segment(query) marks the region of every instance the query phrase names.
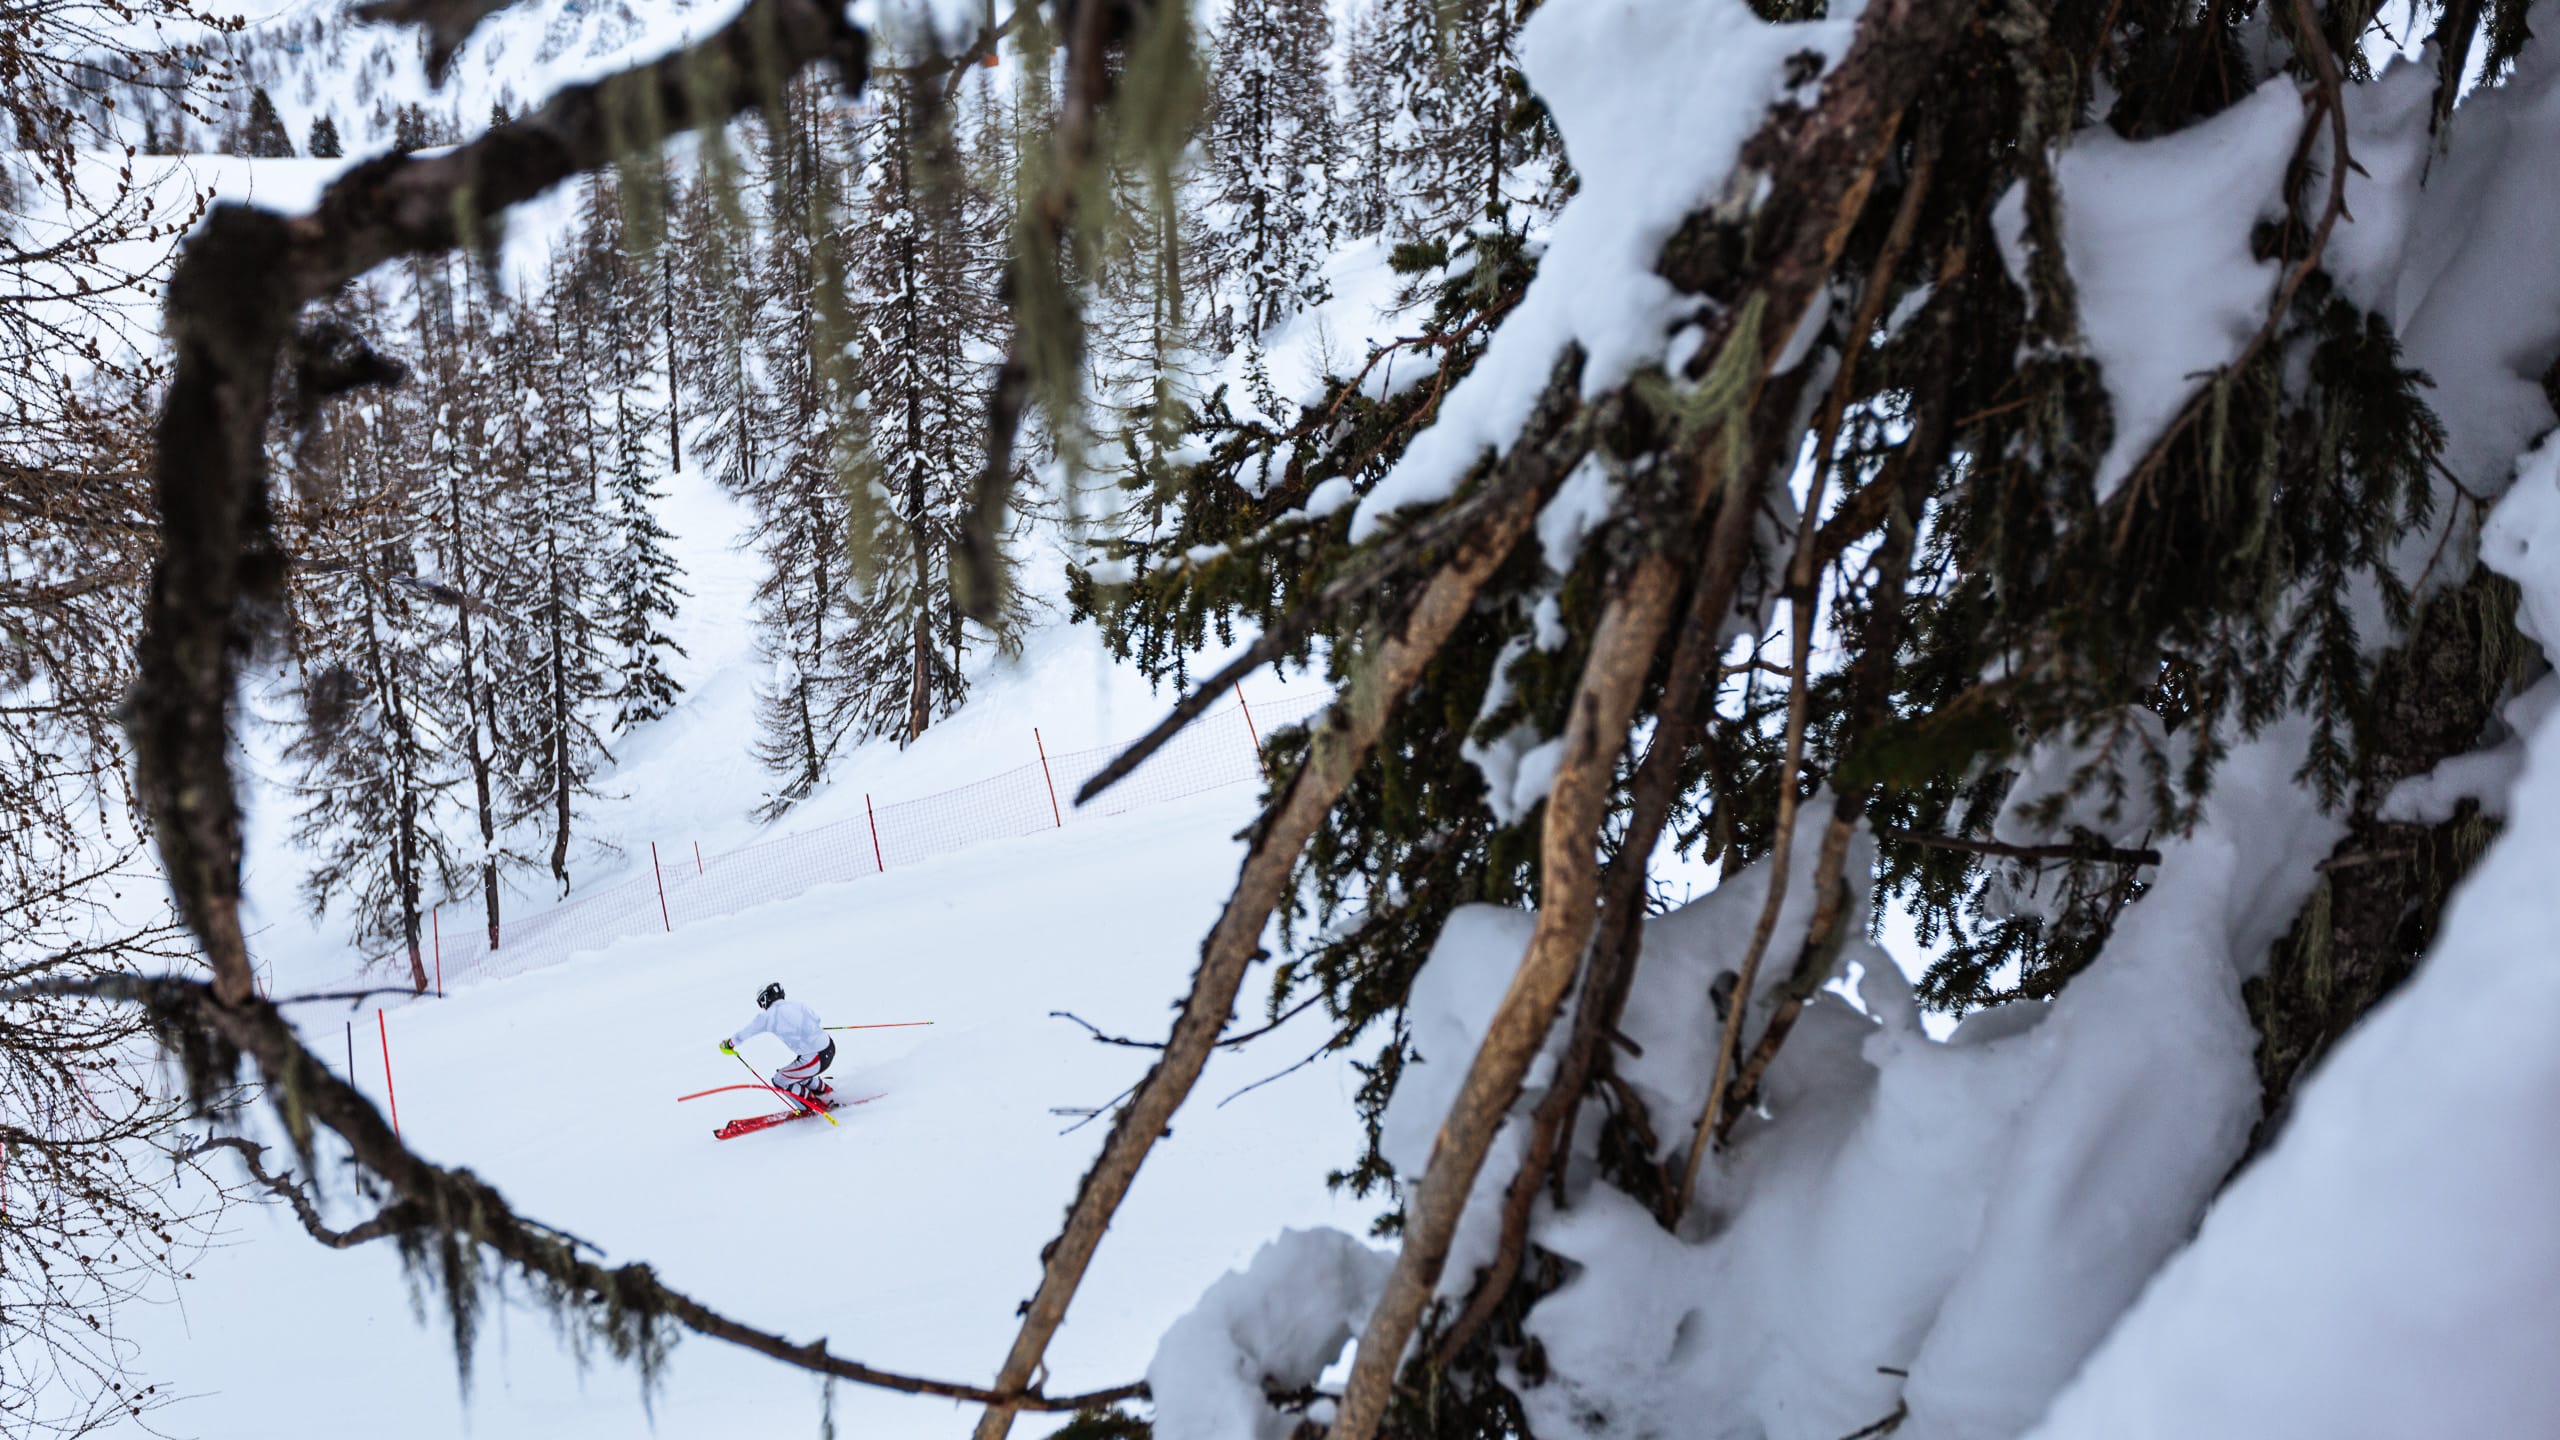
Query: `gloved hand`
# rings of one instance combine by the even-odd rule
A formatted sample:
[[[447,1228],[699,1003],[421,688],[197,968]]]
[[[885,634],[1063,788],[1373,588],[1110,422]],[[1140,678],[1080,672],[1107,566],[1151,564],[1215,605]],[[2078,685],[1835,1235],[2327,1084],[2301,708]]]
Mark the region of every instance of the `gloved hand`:
[[[738,1053],[729,1041],[724,1041],[719,1044],[718,1049],[723,1054],[734,1056]]]

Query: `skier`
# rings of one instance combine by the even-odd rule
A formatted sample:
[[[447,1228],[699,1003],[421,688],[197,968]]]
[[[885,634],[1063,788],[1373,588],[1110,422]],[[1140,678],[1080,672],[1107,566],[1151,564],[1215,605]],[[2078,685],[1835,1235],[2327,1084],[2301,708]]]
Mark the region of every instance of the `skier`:
[[[769,1033],[793,1049],[796,1059],[773,1073],[771,1083],[777,1090],[809,1100],[823,1102],[833,1089],[822,1077],[835,1057],[836,1043],[825,1034],[819,1016],[807,1005],[787,999],[779,982],[766,985],[756,998],[761,1013],[717,1047],[722,1053],[737,1056],[737,1045],[756,1034]]]

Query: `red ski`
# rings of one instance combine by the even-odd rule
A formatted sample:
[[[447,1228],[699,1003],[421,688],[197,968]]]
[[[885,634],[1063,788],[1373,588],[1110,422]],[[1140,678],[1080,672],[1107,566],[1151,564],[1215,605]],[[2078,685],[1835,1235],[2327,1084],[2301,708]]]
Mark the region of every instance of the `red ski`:
[[[815,1102],[814,1108],[804,1108],[733,1120],[713,1131],[715,1139],[724,1140],[759,1131],[790,1122],[814,1117],[824,1113],[870,1102],[882,1097],[877,1094],[856,1100]]]

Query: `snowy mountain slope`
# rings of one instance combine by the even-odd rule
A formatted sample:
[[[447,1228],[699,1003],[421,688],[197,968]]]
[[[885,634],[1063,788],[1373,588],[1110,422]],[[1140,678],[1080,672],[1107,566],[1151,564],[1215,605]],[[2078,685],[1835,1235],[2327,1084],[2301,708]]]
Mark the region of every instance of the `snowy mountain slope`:
[[[1048,1107],[1105,1105],[1146,1068],[1146,1052],[1095,1044],[1052,1008],[1140,1038],[1160,1033],[1240,852],[1227,837],[1246,817],[1251,797],[1232,792],[961,854],[427,1003],[391,1012],[389,1036],[403,1134],[433,1159],[473,1166],[529,1214],[602,1245],[613,1260],[651,1259],[668,1282],[734,1314],[884,1367],[981,1382],[1002,1350],[1044,1244],[1097,1139]],[[158,1378],[188,1399],[156,1421],[168,1433],[224,1437],[330,1433],[357,1420],[382,1437],[641,1434],[649,1423],[631,1376],[608,1361],[583,1378],[546,1323],[519,1306],[492,1320],[469,1402],[458,1394],[441,1318],[416,1322],[390,1251],[332,1252],[311,1242],[278,1210],[240,1214],[231,1247],[202,1258],[176,1306],[127,1317]],[[1217,1099],[1302,1057],[1323,1035],[1312,1015],[1217,1061],[1120,1219],[1056,1354],[1055,1392],[1122,1382],[1142,1373],[1158,1336],[1217,1277],[1285,1225],[1365,1229],[1369,1207],[1326,1192],[1322,1176],[1358,1146],[1348,1064],[1323,1061],[1220,1107]],[[708,1133],[720,1120],[773,1108],[751,1093],[675,1103],[676,1094],[746,1079],[714,1045],[749,1014],[755,988],[776,977],[833,1023],[935,1019],[933,1028],[841,1034],[838,1090],[883,1098],[847,1112],[834,1130],[809,1122],[724,1143]],[[773,1435],[816,1425],[819,1387],[808,1377],[698,1337],[680,1346],[654,1417],[660,1436]],[[845,1387],[833,1402],[843,1434],[954,1435],[968,1420],[950,1404]],[[339,1009],[311,1005],[298,1018],[323,1054],[344,1054]],[[353,1043],[358,1084],[382,1098],[379,1040],[360,1034]],[[750,1056],[768,1068],[785,1057],[755,1040]]]
[[[1047,1011],[1067,1008],[1118,1034],[1159,1035],[1235,866],[1254,795],[1243,788],[954,856],[717,922],[619,943],[556,968],[393,1009],[386,1024],[403,1133],[436,1160],[473,1166],[518,1204],[734,1314],[887,1368],[982,1382],[1002,1350],[1044,1244],[1100,1133],[1049,1107],[1107,1105],[1146,1068],[1146,1052],[1099,1045]],[[439,1314],[417,1319],[393,1253],[323,1249],[277,1208],[239,1212],[227,1246],[203,1257],[174,1304],[123,1318],[152,1378],[187,1399],[150,1419],[161,1432],[209,1437],[322,1433],[356,1417],[385,1435],[634,1434],[727,1435],[814,1425],[823,1403],[813,1380],[707,1340],[682,1345],[653,1413],[630,1373],[606,1361],[584,1373],[540,1317],[518,1305],[491,1316],[467,1401]],[[662,515],[691,593],[673,624],[685,694],[672,714],[614,742],[616,762],[582,819],[573,897],[647,866],[648,842],[721,850],[861,814],[866,792],[884,803],[942,790],[1033,759],[1033,726],[1054,753],[1128,738],[1171,702],[1055,609],[1056,559],[1028,570],[1047,612],[1019,660],[986,661],[964,709],[910,747],[858,746],[822,790],[770,828],[747,814],[767,785],[750,752],[756,687],[768,668],[748,623],[761,562],[739,546],[748,514],[697,468],[669,477]],[[1357,1155],[1356,1076],[1342,1060],[1323,1061],[1218,1109],[1218,1099],[1305,1056],[1325,1035],[1310,1015],[1214,1065],[1118,1227],[1146,1240],[1144,1257],[1107,1246],[1056,1357],[1055,1391],[1136,1379],[1168,1324],[1279,1228],[1320,1224],[1362,1233],[1373,1207],[1326,1192],[1323,1175]],[[271,670],[249,681],[247,885],[258,957],[276,994],[341,986],[354,966],[346,915],[303,912],[285,675]],[[772,1105],[738,1092],[677,1105],[675,1095],[747,1078],[712,1048],[775,977],[836,1023],[934,1019],[935,1027],[843,1035],[839,1089],[884,1098],[820,1125],[715,1143],[714,1125]],[[304,207],[339,163],[188,156],[177,179],[280,208]],[[854,1434],[956,1434],[965,1410],[845,1387],[833,1403]],[[348,1034],[343,1009],[311,1005],[298,1016],[320,1054],[352,1057],[357,1083],[384,1102],[381,1032]],[[507,913],[522,917],[554,902],[546,876],[511,879]],[[1353,283],[1331,325],[1376,324],[1375,287]],[[1255,700],[1317,682],[1265,674],[1246,685]],[[339,1195],[330,1214],[344,1224],[364,1206]]]

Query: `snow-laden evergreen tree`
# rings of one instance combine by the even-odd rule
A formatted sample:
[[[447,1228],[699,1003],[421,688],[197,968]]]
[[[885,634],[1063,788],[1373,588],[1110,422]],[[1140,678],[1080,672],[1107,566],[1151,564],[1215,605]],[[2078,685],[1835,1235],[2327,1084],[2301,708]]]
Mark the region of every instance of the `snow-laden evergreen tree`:
[[[1290,315],[1324,301],[1327,291],[1320,271],[1340,234],[1334,178],[1341,160],[1341,140],[1329,72],[1333,31],[1324,0],[1236,0],[1216,31],[1209,114],[1203,140],[1202,196],[1216,212],[1207,218],[1210,243],[1198,260],[1212,292],[1218,348],[1258,344],[1261,333]]]
[[[1375,235],[1387,229],[1394,215],[1401,144],[1399,80],[1390,50],[1391,0],[1357,0],[1342,31],[1340,84],[1337,108],[1342,155],[1335,183],[1335,220],[1343,237]]]
[[[308,152],[312,158],[339,158],[343,156],[343,144],[333,117],[324,113],[314,120],[308,136]]]
[[[852,448],[851,492],[863,566],[858,622],[846,638],[843,663],[865,733],[911,742],[963,700],[968,633],[951,586],[958,517],[985,462],[984,404],[997,358],[1000,211],[989,194],[972,181],[952,108],[943,103],[933,79],[895,75],[876,86],[874,105],[857,130],[863,177],[843,238],[852,263],[847,280],[847,332],[853,338],[850,383],[862,398]],[[992,639],[1010,647],[1018,620],[1007,616]],[[978,140],[993,147],[1010,138],[984,126]]]
[[[284,752],[297,769],[294,844],[311,862],[302,889],[314,912],[341,915],[357,938],[400,946],[412,987],[426,990],[426,910],[455,877],[455,861],[445,830],[459,781],[457,721],[438,706],[439,674],[446,663],[447,614],[420,596],[416,577],[435,568],[411,521],[427,478],[422,462],[425,415],[412,396],[384,395],[333,408],[287,448],[307,525],[298,539],[308,579],[296,601],[293,696],[301,719]],[[333,306],[339,323],[380,329],[384,309],[368,291]]]
[[[855,606],[852,521],[842,476],[852,394],[845,382],[840,303],[824,297],[842,285],[835,229],[849,157],[840,127],[820,121],[830,107],[804,86],[791,96],[781,120],[762,129],[754,150],[741,154],[749,198],[763,210],[751,253],[754,302],[731,356],[714,355],[704,409],[709,423],[696,448],[711,459],[720,482],[747,502],[756,517],[748,538],[767,568],[756,592],[759,642],[771,666],[759,693],[756,755],[777,779],[759,811],[776,815],[809,793],[859,726],[857,687],[843,663]],[[734,390],[726,384],[728,363],[738,371]]]
[[[1525,220],[1514,209],[1546,204],[1551,181],[1543,161],[1551,150],[1541,124],[1520,124],[1521,79],[1518,37],[1525,7],[1520,0],[1378,0],[1381,15],[1354,36],[1360,47],[1347,63],[1354,105],[1376,105],[1369,89],[1391,75],[1397,92],[1392,154],[1394,202],[1400,239],[1445,237],[1473,222],[1516,231]],[[1375,112],[1360,118],[1365,130],[1380,127]]]
[[[658,520],[661,437],[674,444],[673,421],[661,414],[675,405],[673,378],[667,372],[666,254],[636,248],[615,176],[593,176],[582,199],[580,240],[573,266],[588,299],[586,325],[593,326],[591,372],[601,383],[590,395],[598,412],[590,433],[600,445],[613,547],[606,574],[607,617],[618,685],[613,730],[622,734],[667,712],[683,689],[667,671],[667,656],[685,653],[664,631],[685,594],[679,566],[665,544],[673,537]]]
[[[501,531],[509,563],[499,580],[497,603],[512,619],[491,694],[509,822],[547,836],[547,867],[564,896],[571,886],[568,864],[580,801],[593,795],[598,771],[612,759],[600,727],[615,685],[606,641],[604,568],[609,556],[590,365],[574,343],[581,330],[574,287],[556,283],[545,288],[543,306],[515,308],[498,343],[496,426],[512,460],[510,500]]]
[[[266,89],[261,85],[252,90],[248,105],[231,148],[234,153],[254,158],[293,158],[296,152],[287,129]]]

